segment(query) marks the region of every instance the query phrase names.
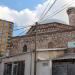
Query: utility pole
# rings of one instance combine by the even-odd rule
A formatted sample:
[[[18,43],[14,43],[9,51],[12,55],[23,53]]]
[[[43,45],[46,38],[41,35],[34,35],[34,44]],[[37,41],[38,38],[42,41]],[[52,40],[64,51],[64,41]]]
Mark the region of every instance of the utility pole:
[[[36,75],[37,64],[36,59],[37,61],[37,50],[36,52],[37,48],[37,38],[36,40],[37,36],[37,28],[38,22],[36,22],[35,29],[35,37],[34,35],[35,39],[35,44],[34,57],[34,75]]]

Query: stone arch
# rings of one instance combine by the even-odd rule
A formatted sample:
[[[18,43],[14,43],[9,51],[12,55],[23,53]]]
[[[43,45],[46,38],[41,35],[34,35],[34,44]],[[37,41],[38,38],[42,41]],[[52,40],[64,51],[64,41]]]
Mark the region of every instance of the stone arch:
[[[26,43],[23,47],[23,52],[27,52],[27,46]]]
[[[53,48],[54,45],[53,42],[49,42],[48,44],[48,48]]]

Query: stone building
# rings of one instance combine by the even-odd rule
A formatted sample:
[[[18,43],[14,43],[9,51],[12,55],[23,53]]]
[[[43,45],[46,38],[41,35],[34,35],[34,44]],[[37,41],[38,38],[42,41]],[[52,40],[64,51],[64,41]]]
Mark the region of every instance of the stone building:
[[[69,8],[67,12],[69,16],[69,19],[70,25],[63,24],[55,22],[54,23],[42,24],[40,25],[39,23],[36,27],[36,25],[31,27],[29,31],[28,31],[26,35],[22,36],[12,37],[11,47],[10,49],[10,53],[8,57],[6,57],[2,58],[0,66],[1,67],[0,71],[0,75],[34,75],[35,67],[34,69],[35,53],[35,46],[36,48],[36,75],[61,75],[59,74],[64,75],[74,75],[75,73],[74,71],[75,67],[75,54],[74,56],[75,50],[75,8],[71,7],[73,8]],[[36,38],[35,36],[36,34]],[[71,69],[71,73],[70,71]]]

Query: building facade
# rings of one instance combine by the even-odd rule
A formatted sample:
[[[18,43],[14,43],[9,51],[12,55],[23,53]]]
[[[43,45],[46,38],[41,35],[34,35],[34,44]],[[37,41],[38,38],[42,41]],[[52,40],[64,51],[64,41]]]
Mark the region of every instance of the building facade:
[[[68,75],[73,75],[75,74],[74,71],[75,67],[71,67],[74,66],[75,66],[75,64],[70,64],[73,63],[74,63],[75,55],[74,57],[75,49],[75,19],[74,21],[75,17],[75,8],[69,8],[67,12],[69,16],[70,25],[63,24],[54,22],[55,23],[41,24],[42,25],[38,24],[37,26],[32,26],[29,31],[28,31],[26,35],[22,36],[12,37],[11,45],[10,49],[10,53],[8,57],[6,57],[2,58],[0,66],[1,67],[0,71],[0,75],[34,75],[35,70],[36,72],[36,75],[60,75],[62,72],[62,75],[67,75],[67,72],[71,69],[72,69],[72,73],[69,73]],[[68,66],[69,70],[66,70],[68,69],[67,67],[62,67],[65,65],[67,65],[67,64],[72,65],[73,66]],[[35,65],[34,65],[36,62],[36,70],[35,69]],[[36,60],[35,57],[35,52],[36,54]],[[68,63],[66,64],[63,63]]]
[[[0,20],[0,54],[4,55],[8,47],[9,44],[10,46],[10,42],[12,35],[13,27],[13,23],[8,21],[2,20]]]

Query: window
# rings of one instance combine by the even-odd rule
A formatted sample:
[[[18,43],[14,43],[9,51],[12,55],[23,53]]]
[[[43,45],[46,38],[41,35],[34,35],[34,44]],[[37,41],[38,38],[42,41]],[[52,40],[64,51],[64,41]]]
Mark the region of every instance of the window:
[[[51,42],[48,43],[48,48],[53,48],[54,44]]]
[[[11,63],[6,63],[4,66],[4,75],[11,75],[12,65]]]
[[[27,52],[27,45],[24,45],[23,50],[23,52]]]
[[[25,63],[24,61],[17,61],[19,62],[10,63],[6,63],[4,66],[4,75],[24,75]]]

